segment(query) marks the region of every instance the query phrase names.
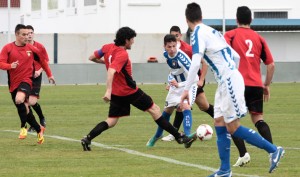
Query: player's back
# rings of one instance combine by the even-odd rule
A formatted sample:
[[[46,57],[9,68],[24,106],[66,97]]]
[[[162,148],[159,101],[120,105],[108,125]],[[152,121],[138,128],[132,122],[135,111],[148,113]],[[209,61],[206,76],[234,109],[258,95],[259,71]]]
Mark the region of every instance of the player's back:
[[[214,73],[215,77],[218,83],[221,79],[222,81],[222,76],[231,75],[232,71],[236,69],[236,65],[233,59],[234,52],[229,46],[220,32],[204,24],[199,24],[201,25],[197,25],[192,36],[192,42],[193,54],[195,54],[199,53],[203,54],[204,59],[206,62],[210,67]]]
[[[267,64],[273,62],[273,58],[267,45],[264,39],[256,32],[249,28],[244,28],[240,27],[230,31],[226,32],[225,37],[226,41],[233,47],[240,56],[240,61],[239,70],[243,76],[245,81],[245,85],[252,86],[262,86],[261,75],[260,64],[262,60]]]

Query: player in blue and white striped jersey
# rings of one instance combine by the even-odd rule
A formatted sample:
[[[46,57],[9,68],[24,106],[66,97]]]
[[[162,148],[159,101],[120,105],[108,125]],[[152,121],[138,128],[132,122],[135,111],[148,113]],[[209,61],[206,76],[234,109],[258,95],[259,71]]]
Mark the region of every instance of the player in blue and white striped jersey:
[[[171,115],[176,108],[178,111],[182,111],[184,117],[183,122],[184,132],[187,136],[191,134],[192,120],[191,107],[195,101],[197,90],[197,81],[200,79],[196,76],[189,90],[189,103],[186,99],[183,104],[182,109],[178,107],[180,103],[181,95],[183,92],[191,62],[191,60],[188,55],[181,50],[177,46],[177,41],[175,35],[167,34],[164,38],[164,46],[165,50],[164,54],[163,54],[170,69],[170,72],[168,76],[168,82],[170,86],[169,91],[167,96],[164,110],[163,115],[164,118],[169,121]],[[146,145],[150,147],[154,146],[155,142],[162,137],[163,131],[159,126],[154,136],[150,138]],[[190,147],[193,141],[185,144],[186,149]]]
[[[182,97],[182,102],[187,99],[189,99],[189,90],[193,83],[194,77],[197,73],[200,67],[200,62],[203,57],[210,67],[214,74],[218,85],[215,96],[214,111],[214,121],[217,137],[217,143],[219,155],[221,162],[219,170],[209,176],[210,177],[216,177],[220,176],[227,177],[232,177],[232,172],[230,166],[230,150],[231,138],[230,134],[242,139],[251,144],[259,148],[263,149],[270,154],[270,159],[271,165],[269,171],[270,174],[274,171],[284,153],[283,147],[278,147],[266,140],[256,132],[253,130],[241,125],[240,120],[247,112],[244,96],[244,91],[245,89],[243,77],[237,68],[238,66],[237,62],[239,58],[237,53],[227,44],[223,36],[216,30],[202,23],[202,11],[200,7],[197,3],[191,3],[187,5],[185,13],[188,26],[192,29],[193,33],[191,38],[193,51],[192,61],[184,91]]]

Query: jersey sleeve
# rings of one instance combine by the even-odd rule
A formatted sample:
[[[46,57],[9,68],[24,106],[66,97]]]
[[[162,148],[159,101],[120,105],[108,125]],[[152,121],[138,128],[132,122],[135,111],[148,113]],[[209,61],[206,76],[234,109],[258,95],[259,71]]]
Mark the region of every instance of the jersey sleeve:
[[[267,44],[265,40],[265,38],[264,40],[261,36],[262,50],[262,52],[260,57],[266,66],[267,65],[273,63],[274,61],[273,57]]]
[[[103,53],[102,47],[101,49],[94,51],[94,53],[95,57],[99,59],[103,57],[104,55],[104,51]]]
[[[11,69],[11,64],[7,63],[8,61],[8,53],[9,55],[8,47],[9,47],[7,44],[6,47],[5,45],[1,51],[0,56],[0,69],[7,70]]]

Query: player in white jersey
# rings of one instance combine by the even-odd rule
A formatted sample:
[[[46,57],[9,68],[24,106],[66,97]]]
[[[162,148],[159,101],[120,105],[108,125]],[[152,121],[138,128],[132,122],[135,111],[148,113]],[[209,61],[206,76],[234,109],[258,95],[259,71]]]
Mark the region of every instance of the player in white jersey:
[[[240,73],[237,69],[237,65],[239,57],[235,51],[227,44],[223,36],[216,30],[202,23],[202,12],[200,6],[196,3],[191,3],[187,5],[185,13],[188,26],[192,29],[193,33],[191,38],[192,42],[193,53],[192,62],[182,97],[181,101],[185,100],[189,98],[189,90],[200,67],[201,58],[204,58],[208,65],[209,65],[215,76],[218,86],[215,96],[214,112],[214,121],[217,137],[217,143],[221,164],[219,170],[209,176],[214,177],[220,176],[225,177],[230,177],[232,174],[230,166],[230,149],[231,139],[230,134],[245,140],[249,143],[266,151],[271,154],[270,157],[271,167],[270,165],[269,173],[274,171],[284,153],[283,147],[277,147],[266,140],[253,130],[241,125],[239,119],[245,115],[247,111],[245,104],[244,93],[245,88],[243,79]]]
[[[184,116],[183,122],[184,132],[187,136],[191,134],[192,120],[191,107],[195,101],[197,90],[197,81],[199,80],[198,76],[195,77],[193,82],[189,90],[189,103],[187,100],[183,101],[182,109],[178,107],[180,103],[181,99],[181,94],[183,93],[189,68],[190,68],[191,61],[187,54],[185,53],[177,47],[177,41],[175,35],[167,34],[164,38],[164,46],[165,50],[164,54],[163,54],[170,69],[170,72],[168,76],[168,82],[170,86],[168,94],[166,98],[165,106],[163,114],[164,118],[169,121],[171,115],[176,108],[178,111],[182,111]],[[153,147],[156,141],[162,137],[163,132],[162,128],[158,127],[156,132],[154,136],[147,142],[146,146]],[[194,140],[185,144],[185,148],[189,148]]]

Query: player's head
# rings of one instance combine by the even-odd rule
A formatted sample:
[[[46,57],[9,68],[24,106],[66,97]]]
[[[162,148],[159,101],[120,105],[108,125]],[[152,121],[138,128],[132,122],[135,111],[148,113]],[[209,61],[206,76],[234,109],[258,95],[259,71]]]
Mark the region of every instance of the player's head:
[[[16,41],[16,45],[25,45],[27,43],[28,37],[28,31],[25,25],[21,24],[17,24],[19,25],[16,25],[15,30]]]
[[[33,26],[29,25],[26,26],[26,27],[28,30],[28,42],[31,43],[33,42],[34,34],[34,30]]]
[[[176,37],[177,41],[180,41],[182,36],[180,28],[177,26],[172,26],[170,29],[170,34],[174,35]]]
[[[132,44],[133,44],[134,40],[134,36],[135,38],[137,34],[136,33],[134,30],[128,27],[123,27],[121,28],[117,31],[115,41],[114,39],[115,45],[120,46],[125,46],[125,49],[130,49]]]
[[[197,22],[202,21],[202,11],[200,5],[194,2],[189,4],[188,4],[185,11],[186,20],[192,23],[193,23]]]
[[[252,20],[252,14],[250,9],[246,6],[241,6],[237,8],[236,19],[237,19],[237,23],[241,25],[250,25],[250,24]]]
[[[169,56],[174,57],[177,52],[177,41],[175,36],[171,34],[167,34],[166,36],[165,34],[164,41],[164,47]]]

